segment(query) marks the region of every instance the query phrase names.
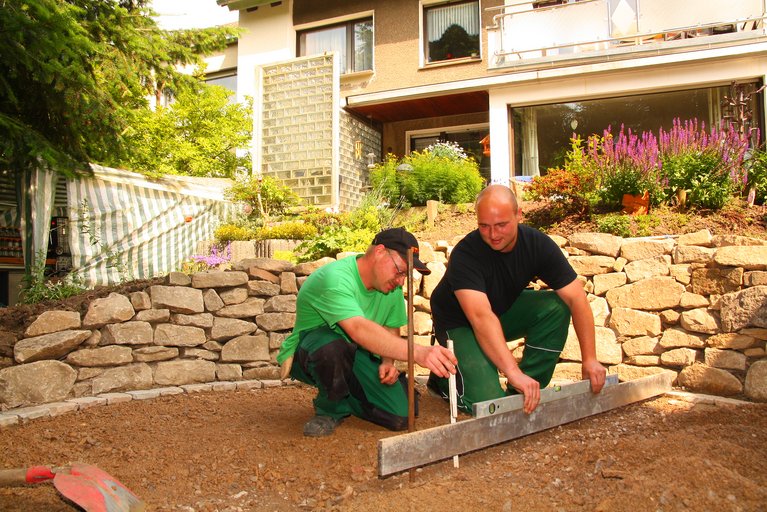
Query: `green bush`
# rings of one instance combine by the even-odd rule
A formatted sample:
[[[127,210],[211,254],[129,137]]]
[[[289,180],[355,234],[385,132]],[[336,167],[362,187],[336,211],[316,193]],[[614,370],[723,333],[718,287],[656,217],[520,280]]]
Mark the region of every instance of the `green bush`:
[[[484,185],[484,181],[479,172],[479,166],[473,158],[467,156],[457,144],[441,142],[427,148],[421,152],[415,151],[398,162],[391,154],[385,161],[377,165],[371,173],[371,182],[391,204],[399,204],[402,197],[410,205],[425,205],[427,200],[435,200],[450,204],[473,202]],[[401,167],[407,170],[397,170]]]
[[[236,182],[225,191],[225,196],[232,201],[245,203],[249,215],[252,216],[268,218],[272,216],[284,214],[290,208],[299,204],[300,199],[293,191],[271,176],[249,176],[245,179]]]
[[[24,304],[34,304],[40,302],[61,300],[81,293],[86,290],[82,278],[73,272],[61,278],[47,278],[45,275],[46,268],[45,259],[45,251],[40,251],[32,265],[29,273],[24,275],[22,279],[23,289],[19,299],[19,303]]]
[[[747,181],[747,190],[754,189],[755,193],[755,202],[759,204],[767,204],[767,151],[764,147],[755,150],[752,152],[745,165],[748,174]]]
[[[255,233],[250,229],[232,224],[221,224],[214,232],[214,238],[218,244],[224,244],[233,241],[240,241],[253,240],[255,237]]]
[[[254,234],[256,239],[262,240],[267,239],[305,240],[314,237],[318,231],[314,225],[302,222],[288,221],[272,227],[264,227],[257,230]]]
[[[581,213],[588,212],[596,189],[596,179],[594,171],[585,161],[580,138],[574,138],[571,142],[571,150],[566,154],[564,169],[549,169],[545,175],[534,177],[526,192],[529,199],[536,200],[549,200],[558,204],[560,210],[565,213]]]
[[[595,219],[598,231],[602,233],[607,233],[622,237],[631,237],[631,220],[629,216],[618,213],[613,213],[597,216]]]
[[[373,231],[368,229],[353,229],[347,226],[336,226],[319,233],[316,237],[301,243],[295,250],[300,254],[298,258],[301,262],[312,261],[325,257],[335,257],[338,253],[346,251],[360,252],[364,252],[371,243],[377,231]]]

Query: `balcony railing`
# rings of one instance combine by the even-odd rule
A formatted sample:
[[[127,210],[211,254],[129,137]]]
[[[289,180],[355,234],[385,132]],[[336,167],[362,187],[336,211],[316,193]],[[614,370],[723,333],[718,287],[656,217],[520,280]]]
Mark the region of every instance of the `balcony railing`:
[[[532,1],[517,0],[506,5],[486,9],[493,14],[494,25],[488,28],[488,41],[491,58],[489,65],[490,69],[541,64],[543,60],[551,62],[603,57],[607,59],[617,57],[629,58],[639,52],[651,51],[756,38],[765,37],[765,0],[550,0]]]

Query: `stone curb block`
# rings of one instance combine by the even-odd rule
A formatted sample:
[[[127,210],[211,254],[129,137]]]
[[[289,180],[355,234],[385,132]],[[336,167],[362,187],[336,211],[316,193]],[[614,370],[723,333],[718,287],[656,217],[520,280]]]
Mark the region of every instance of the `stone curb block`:
[[[126,393],[104,393],[96,396],[107,399],[107,405],[110,405],[118,403],[123,403],[128,402],[133,400],[132,396]]]
[[[67,401],[70,403],[76,404],[79,408],[81,410],[96,406],[100,406],[107,405],[108,402],[107,399],[98,397],[82,397],[80,398],[72,399]]]
[[[755,405],[755,403],[741,400],[711,395],[679,391],[671,391],[665,393],[665,396],[689,403],[719,406],[750,406]]]

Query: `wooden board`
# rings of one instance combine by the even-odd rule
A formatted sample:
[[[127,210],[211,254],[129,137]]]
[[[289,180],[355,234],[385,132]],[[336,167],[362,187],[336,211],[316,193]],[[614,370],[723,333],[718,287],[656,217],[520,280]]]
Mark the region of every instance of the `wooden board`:
[[[498,399],[479,402],[472,405],[472,413],[475,418],[480,418],[491,415],[504,413],[523,408],[524,400],[524,395],[514,395]],[[541,390],[540,403],[546,403],[562,399],[571,397],[578,394],[586,393],[591,391],[590,381],[585,380],[574,383],[565,385],[548,387]],[[606,376],[604,388],[618,384],[618,376],[614,374]]]
[[[533,413],[527,415],[521,410],[465,420],[454,424],[448,424],[428,429],[382,439],[378,443],[378,475],[382,477],[504,442],[659,395],[669,391],[676,374],[672,372],[664,372],[659,374],[607,387],[598,396],[589,392],[575,395],[566,400],[557,400],[539,405]]]

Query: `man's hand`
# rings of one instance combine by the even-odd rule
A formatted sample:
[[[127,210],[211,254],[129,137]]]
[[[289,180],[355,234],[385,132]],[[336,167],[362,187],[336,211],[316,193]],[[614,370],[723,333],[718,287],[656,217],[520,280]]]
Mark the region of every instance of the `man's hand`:
[[[379,366],[379,378],[381,383],[389,385],[394,384],[397,380],[400,373],[394,365],[392,360],[389,358],[383,358],[382,362]]]
[[[416,363],[428,369],[439,377],[447,378],[452,374],[456,373],[457,360],[454,354],[446,348],[438,344],[433,346],[427,347],[418,345],[414,347],[414,358]]]
[[[591,386],[592,393],[599,393],[602,389],[605,383],[606,377],[606,370],[596,359],[582,363],[582,378],[585,380],[590,380]]]
[[[523,410],[527,415],[533,412],[537,406],[540,400],[540,386],[539,382],[526,375],[521,371],[516,371],[510,375],[506,375],[507,379],[507,385],[510,385],[524,396]]]

